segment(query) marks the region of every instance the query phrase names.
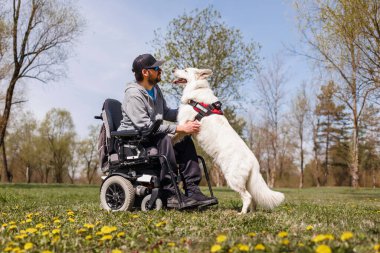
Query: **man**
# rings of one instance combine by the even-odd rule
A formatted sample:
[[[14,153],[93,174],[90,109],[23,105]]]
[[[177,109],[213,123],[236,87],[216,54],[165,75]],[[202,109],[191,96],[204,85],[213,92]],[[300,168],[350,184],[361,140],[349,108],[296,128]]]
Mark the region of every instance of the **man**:
[[[171,109],[167,107],[166,102],[157,83],[161,81],[161,71],[160,67],[165,61],[157,61],[151,54],[144,54],[138,56],[133,63],[133,71],[135,75],[136,83],[131,83],[127,85],[122,106],[123,119],[118,130],[125,130],[134,129],[141,130],[152,125],[155,120],[160,119],[168,121],[175,122],[177,117],[178,109]],[[184,138],[181,142],[177,143],[173,146],[171,140],[168,134],[183,133],[189,134],[198,133],[201,126],[197,120],[180,125],[161,125],[155,135],[150,139],[150,145],[157,146],[159,154],[165,155],[174,171],[177,171],[177,164],[184,164],[179,169],[184,181],[185,194],[182,198],[186,207],[203,205],[202,206],[212,205],[217,203],[217,199],[204,196],[198,186],[201,179],[201,173],[194,144],[190,136]],[[174,190],[174,186],[171,182],[167,167],[162,166],[161,175],[161,180],[168,207],[179,207],[179,203]]]

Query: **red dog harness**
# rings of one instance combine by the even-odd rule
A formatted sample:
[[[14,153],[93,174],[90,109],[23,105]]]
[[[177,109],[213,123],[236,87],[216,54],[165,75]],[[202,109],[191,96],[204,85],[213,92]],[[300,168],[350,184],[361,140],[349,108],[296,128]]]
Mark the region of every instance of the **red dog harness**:
[[[211,104],[206,104],[201,102],[197,102],[193,100],[190,100],[189,103],[193,108],[198,113],[195,118],[196,120],[200,121],[203,117],[208,116],[212,114],[216,114],[223,115],[223,111],[221,109],[222,103],[219,101],[215,102]]]

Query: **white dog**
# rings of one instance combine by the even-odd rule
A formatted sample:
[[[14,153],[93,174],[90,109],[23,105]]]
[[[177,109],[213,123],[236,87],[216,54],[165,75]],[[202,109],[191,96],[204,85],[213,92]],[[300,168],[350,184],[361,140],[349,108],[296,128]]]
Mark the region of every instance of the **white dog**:
[[[177,79],[173,81],[174,83],[184,85],[183,95],[181,101],[177,118],[179,125],[189,121],[193,121],[196,117],[200,120],[201,124],[200,132],[195,135],[200,145],[207,154],[211,156],[222,171],[229,186],[234,190],[239,193],[243,201],[243,205],[241,213],[247,213],[248,209],[255,210],[257,204],[262,207],[267,209],[271,209],[279,205],[284,199],[283,193],[272,191],[267,185],[260,173],[259,164],[255,156],[245,143],[230,125],[219,109],[217,104],[212,104],[219,100],[213,93],[206,78],[212,75],[212,71],[208,69],[202,69],[188,68],[184,70],[174,70],[174,75]],[[200,119],[198,114],[203,108],[207,109],[207,105],[203,104],[214,105],[213,113],[205,116]],[[202,107],[194,102],[203,103]],[[197,112],[194,106],[198,108]],[[174,139],[178,139],[177,135]]]

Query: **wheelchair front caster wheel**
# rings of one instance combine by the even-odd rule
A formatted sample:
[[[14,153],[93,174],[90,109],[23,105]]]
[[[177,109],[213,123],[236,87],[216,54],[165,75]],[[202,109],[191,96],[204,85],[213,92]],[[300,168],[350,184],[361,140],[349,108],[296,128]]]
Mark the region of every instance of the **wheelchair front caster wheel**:
[[[148,195],[143,198],[141,205],[141,210],[144,211],[154,210],[158,210],[162,209],[163,205],[163,203],[161,199],[159,198],[156,199],[155,203],[151,209],[148,208],[149,201],[151,198],[151,194]]]

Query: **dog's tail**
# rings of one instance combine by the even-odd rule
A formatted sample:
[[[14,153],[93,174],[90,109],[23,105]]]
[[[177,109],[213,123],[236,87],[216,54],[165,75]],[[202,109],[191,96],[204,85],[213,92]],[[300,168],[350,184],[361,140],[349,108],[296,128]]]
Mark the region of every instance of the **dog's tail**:
[[[257,204],[263,208],[268,209],[272,209],[281,204],[285,198],[283,193],[274,191],[269,188],[258,169],[254,168],[251,172],[249,178],[247,182],[247,188],[256,203]]]

